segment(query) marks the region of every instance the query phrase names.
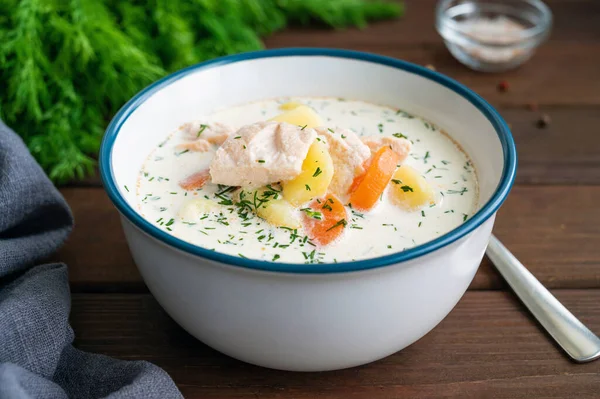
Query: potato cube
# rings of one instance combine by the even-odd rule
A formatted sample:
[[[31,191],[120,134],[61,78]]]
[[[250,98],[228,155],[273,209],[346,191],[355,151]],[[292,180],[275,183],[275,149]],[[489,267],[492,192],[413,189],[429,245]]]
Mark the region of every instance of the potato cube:
[[[309,201],[314,198],[319,198],[325,195],[333,177],[334,171],[333,161],[328,151],[326,144],[319,140],[315,140],[309,149],[307,156],[303,162],[301,173],[293,179],[282,184],[283,188],[283,197],[294,206],[299,206]]]
[[[299,105],[299,106],[284,112],[270,119],[272,121],[285,122],[299,126],[305,126],[309,128],[313,128],[319,126],[323,124],[322,120],[318,114],[311,108],[305,105]]]
[[[294,101],[290,101],[282,104],[279,107],[279,109],[287,111],[287,110],[291,110],[303,105],[302,103]]]
[[[418,210],[423,207],[435,203],[435,193],[432,187],[422,175],[415,169],[407,165],[402,165],[394,174],[390,183],[390,187],[389,194],[392,202],[399,207],[408,211],[413,211]]]
[[[279,227],[285,227],[294,229],[302,227],[297,209],[284,199],[280,192],[276,192],[267,187],[254,190],[250,190],[244,189],[237,192],[234,197],[238,203],[244,202],[251,209],[261,218],[273,225]]]
[[[280,227],[285,227],[294,229],[302,227],[299,219],[298,212],[290,203],[282,199],[278,199],[276,200],[270,200],[257,210],[257,214],[271,224]]]

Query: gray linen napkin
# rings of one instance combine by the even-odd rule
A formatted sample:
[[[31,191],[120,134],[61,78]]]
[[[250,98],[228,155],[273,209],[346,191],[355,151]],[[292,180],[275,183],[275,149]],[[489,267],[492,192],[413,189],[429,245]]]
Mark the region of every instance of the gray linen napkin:
[[[67,398],[155,398],[166,399],[182,397],[172,380],[163,370],[145,361],[120,361],[101,355],[85,353],[72,347],[73,332],[69,325],[70,298],[67,269],[64,264],[51,264],[35,265],[57,250],[71,231],[73,220],[67,204],[29,153],[20,138],[0,120],[0,399]]]

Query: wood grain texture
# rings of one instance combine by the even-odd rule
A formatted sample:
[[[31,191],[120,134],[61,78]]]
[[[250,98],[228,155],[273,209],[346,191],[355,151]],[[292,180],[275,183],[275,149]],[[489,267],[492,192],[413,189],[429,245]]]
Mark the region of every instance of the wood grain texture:
[[[600,107],[591,106],[589,107],[541,107],[535,111],[519,108],[501,108],[500,112],[510,126],[515,140],[519,161],[516,184],[600,184]],[[545,128],[539,128],[537,124],[542,114],[547,114],[552,122]]]
[[[150,295],[78,294],[73,297],[72,321],[76,336],[76,346],[82,349],[130,360],[144,359],[163,367],[173,378],[187,398],[394,398],[590,398],[597,398],[600,384],[600,362],[578,365],[571,363],[538,327],[509,292],[468,292],[446,319],[424,338],[402,351],[385,359],[362,367],[326,373],[293,373],[269,370],[245,364],[210,349],[179,328],[164,312]],[[600,290],[559,290],[554,294],[591,328],[600,332]]]
[[[542,282],[551,288],[600,288],[600,209],[597,204],[600,199],[600,186],[516,186],[501,210],[496,221],[495,233]],[[74,291],[145,292],[145,287],[131,257],[121,228],[118,214],[101,188],[64,188],[62,192],[75,213],[76,227],[67,243],[54,258],[68,264],[71,284]],[[472,284],[471,289],[494,289],[505,288],[504,283],[486,259]]]
[[[317,47],[340,48],[371,52],[401,59],[421,65],[432,64],[441,72],[468,86],[496,106],[507,105],[522,105],[533,101],[543,104],[555,105],[560,104],[587,104],[600,105],[600,81],[597,77],[597,66],[600,60],[600,3],[594,0],[580,1],[547,1],[554,14],[554,27],[549,41],[543,44],[531,60],[516,70],[500,74],[475,73],[455,60],[446,49],[441,38],[435,30],[435,6],[437,2],[433,0],[406,1],[407,14],[398,20],[375,23],[365,30],[351,29],[332,32],[321,30],[296,28],[279,33],[267,39],[266,44],[269,48],[292,47]],[[511,87],[509,94],[500,93],[495,89],[500,80],[507,80]]]

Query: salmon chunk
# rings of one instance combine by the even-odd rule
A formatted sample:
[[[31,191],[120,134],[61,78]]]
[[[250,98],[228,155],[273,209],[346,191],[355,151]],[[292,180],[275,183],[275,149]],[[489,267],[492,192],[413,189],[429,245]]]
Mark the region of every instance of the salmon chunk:
[[[228,125],[218,122],[194,121],[180,125],[179,132],[183,138],[190,142],[180,144],[178,147],[182,149],[187,149],[192,151],[203,152],[210,150],[212,144],[213,145],[221,146],[229,136],[235,129]]]
[[[231,186],[258,187],[277,182],[282,182],[292,179],[301,173],[303,161],[306,157],[309,149],[317,135],[314,129],[304,128],[287,123],[270,121],[271,122],[260,122],[245,126],[230,136],[216,152],[210,167],[211,178],[213,183]]]
[[[411,142],[405,138],[392,137],[386,136],[383,137],[379,136],[366,136],[361,138],[364,144],[368,146],[373,154],[377,152],[381,147],[387,146],[399,156],[399,163],[403,162],[409,154],[411,150],[412,146]]]
[[[320,140],[324,140],[327,144],[334,166],[334,174],[329,187],[330,192],[341,198],[345,198],[354,179],[358,175],[364,173],[363,163],[370,157],[371,153],[369,147],[363,143],[356,133],[351,130],[339,127],[335,128],[317,127],[316,130]]]

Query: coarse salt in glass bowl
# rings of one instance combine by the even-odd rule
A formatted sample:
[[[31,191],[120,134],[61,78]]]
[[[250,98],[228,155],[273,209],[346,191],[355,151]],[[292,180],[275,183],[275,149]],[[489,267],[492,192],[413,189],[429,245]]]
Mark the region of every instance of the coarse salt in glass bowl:
[[[506,0],[502,1],[480,0],[443,0],[438,3],[436,14],[436,28],[444,40],[447,47],[454,57],[472,69],[485,72],[500,72],[512,69],[522,64],[532,56],[536,48],[548,37],[552,23],[552,12],[541,0]]]

